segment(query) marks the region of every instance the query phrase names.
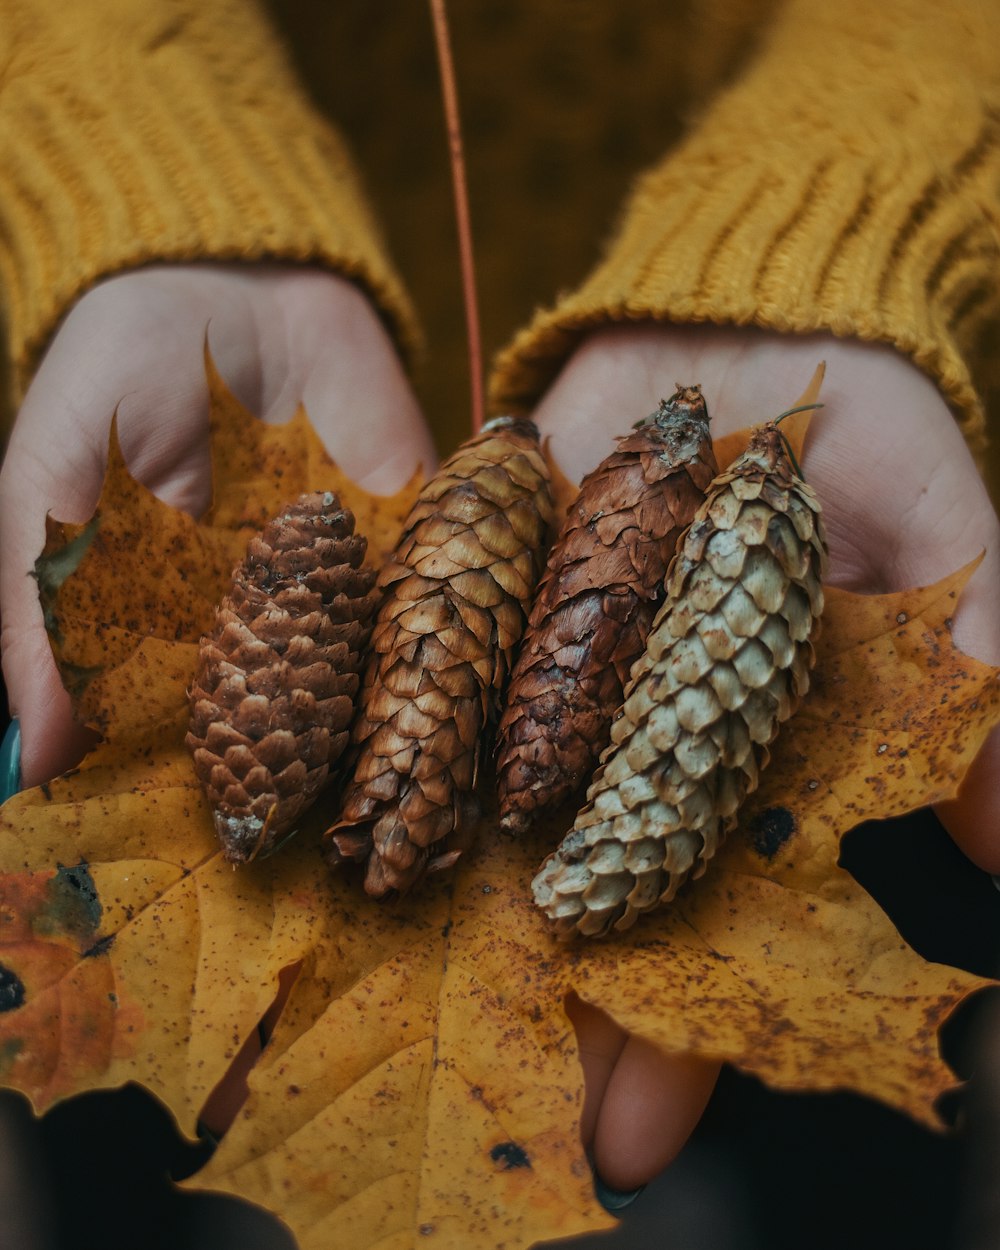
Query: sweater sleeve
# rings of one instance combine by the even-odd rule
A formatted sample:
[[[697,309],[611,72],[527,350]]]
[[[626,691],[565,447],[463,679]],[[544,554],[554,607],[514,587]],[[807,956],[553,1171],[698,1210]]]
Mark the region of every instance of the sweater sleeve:
[[[323,264],[357,280],[374,299],[405,351],[416,338],[410,305],[383,249],[342,141],[306,100],[257,0],[94,0],[75,5],[55,0],[0,0],[3,59],[0,79],[0,295],[11,375],[9,399],[17,403],[60,316],[99,278],[154,260],[257,260],[267,258]]]
[[[962,421],[974,450],[981,450],[984,417],[973,374],[997,319],[1000,298],[1000,7],[969,0],[943,6],[923,0],[838,0],[787,0],[777,8],[755,59],[739,80],[717,98],[682,143],[638,182],[604,260],[580,288],[539,313],[498,358],[490,394],[497,407],[523,410],[536,400],[583,335],[593,327],[631,320],[726,323],[803,333],[820,330],[895,345],[934,378]]]

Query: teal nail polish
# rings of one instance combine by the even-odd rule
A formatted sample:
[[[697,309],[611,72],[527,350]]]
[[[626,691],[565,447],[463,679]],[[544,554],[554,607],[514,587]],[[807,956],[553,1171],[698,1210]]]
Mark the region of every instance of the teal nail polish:
[[[607,1185],[595,1170],[594,1175],[595,1194],[604,1209],[611,1213],[615,1213],[628,1207],[640,1196],[646,1186],[642,1185],[631,1191],[618,1191]]]
[[[0,804],[21,790],[21,737],[19,721],[15,718],[11,721],[0,745]]]
[[[213,1150],[217,1149],[222,1139],[214,1133],[199,1119],[196,1128],[197,1136]]]

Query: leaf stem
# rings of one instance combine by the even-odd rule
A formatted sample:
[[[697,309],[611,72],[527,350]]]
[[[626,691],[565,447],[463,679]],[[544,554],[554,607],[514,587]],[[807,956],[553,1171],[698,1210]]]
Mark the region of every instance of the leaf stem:
[[[799,405],[783,412],[772,420],[771,424],[777,425],[786,418],[801,412],[817,410],[821,409],[826,405],[817,402]]]
[[[456,84],[444,0],[429,0],[439,65],[451,166],[468,342],[471,395],[471,422],[473,435],[482,430],[484,409],[481,373],[481,343],[470,218]]]

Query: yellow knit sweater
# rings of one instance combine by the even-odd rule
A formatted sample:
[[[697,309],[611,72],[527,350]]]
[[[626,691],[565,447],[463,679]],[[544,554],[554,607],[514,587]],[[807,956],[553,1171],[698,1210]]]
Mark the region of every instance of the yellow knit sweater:
[[[978,453],[1000,389],[1000,6],[990,0],[837,0],[680,0],[662,14],[645,2],[452,0],[455,49],[465,114],[487,340],[496,347],[539,302],[547,303],[498,355],[489,387],[494,406],[529,408],[589,327],[624,320],[753,324],[794,333],[820,329],[894,344],[937,380]],[[371,293],[409,360],[417,340],[414,314],[361,189],[342,132],[352,140],[429,331],[431,372],[451,379],[461,346],[445,156],[427,14],[418,0],[328,5],[316,0],[275,0],[273,14],[254,0],[0,0],[0,288],[9,370],[9,407],[16,405],[48,340],[73,302],[100,277],[153,260],[284,258],[349,273]],[[443,443],[453,442],[463,423],[462,406],[431,385],[423,393]],[[594,268],[616,195],[655,157],[635,184]]]

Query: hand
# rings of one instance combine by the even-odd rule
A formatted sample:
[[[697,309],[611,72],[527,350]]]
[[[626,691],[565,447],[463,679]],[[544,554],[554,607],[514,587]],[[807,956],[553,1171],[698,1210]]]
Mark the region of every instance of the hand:
[[[87,742],[72,716],[45,634],[34,581],[28,575],[44,544],[46,511],[63,521],[86,521],[98,500],[106,461],[110,421],[117,408],[120,444],[131,472],[162,499],[197,516],[209,506],[211,485],[203,349],[206,333],[217,367],[239,399],[267,421],[284,422],[302,401],[328,450],[358,482],[380,493],[399,488],[420,461],[430,470],[437,457],[388,335],[362,291],[344,279],[315,270],[273,266],[203,265],[146,268],[108,280],[80,299],[55,336],[19,413],[0,478],[0,608],[3,668],[12,714],[20,719],[22,783],[33,786],[78,762]]]
[[[814,418],[803,459],[803,473],[822,499],[830,550],[829,582],[855,591],[872,594],[932,583],[986,550],[986,557],[964,590],[953,628],[957,646],[983,661],[1000,664],[1000,526],[951,411],[929,379],[894,349],[820,335],[793,338],[756,330],[642,325],[594,332],[578,349],[537,408],[534,417],[567,476],[578,479],[612,449],[614,437],[654,409],[658,399],[672,392],[674,382],[703,385],[715,437],[761,421],[786,409],[804,389],[820,359],[827,362],[822,412]],[[718,1066],[690,1058],[667,1058],[649,1043],[628,1036],[603,1013],[578,1000],[570,1004],[587,1080],[584,1133],[604,1182],[625,1192],[649,1180],[677,1154],[702,1113],[714,1085]],[[961,848],[986,871],[1000,872],[1000,733],[994,733],[980,754],[955,801],[939,805],[939,815]]]

